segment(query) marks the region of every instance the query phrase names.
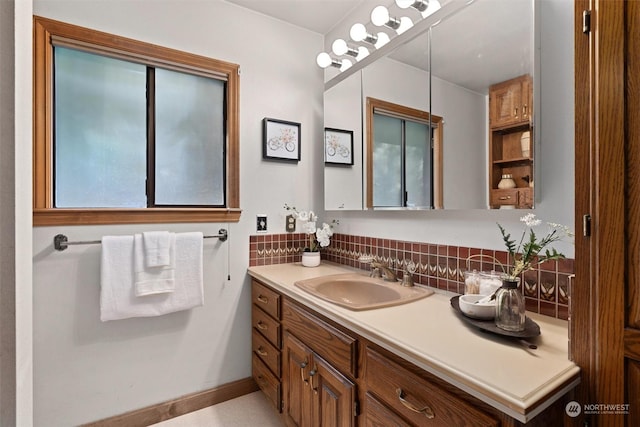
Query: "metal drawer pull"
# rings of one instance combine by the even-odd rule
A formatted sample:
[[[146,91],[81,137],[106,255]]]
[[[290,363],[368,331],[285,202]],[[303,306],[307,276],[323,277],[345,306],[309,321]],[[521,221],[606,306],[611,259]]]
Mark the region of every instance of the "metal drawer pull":
[[[307,385],[309,384],[308,380],[305,379],[304,374],[304,370],[308,364],[308,363],[306,360],[299,365],[301,369],[300,370],[301,375],[301,379],[305,385]]]
[[[260,294],[257,298],[257,299],[259,302],[267,304],[268,302],[268,298],[265,297],[261,295]]]
[[[313,378],[317,373],[317,369],[314,369],[309,372],[309,374],[311,383],[311,387],[315,394],[318,394],[318,388],[313,386]]]
[[[263,323],[260,320],[257,324],[257,328],[263,330],[267,330],[268,328],[268,326]]]
[[[256,351],[260,356],[267,356],[268,354],[263,348],[261,345]]]
[[[511,198],[511,196],[502,196],[498,199],[501,200],[507,200]]]
[[[416,407],[416,406],[409,402],[404,399],[404,393],[402,388],[396,389],[397,396],[400,402],[408,409],[414,412],[423,414],[429,419],[434,419],[435,415],[431,408],[427,405],[420,409]]]

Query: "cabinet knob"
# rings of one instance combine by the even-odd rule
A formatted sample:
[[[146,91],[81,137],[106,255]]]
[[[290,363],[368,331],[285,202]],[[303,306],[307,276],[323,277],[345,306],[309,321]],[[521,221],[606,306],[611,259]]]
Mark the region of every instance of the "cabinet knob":
[[[396,391],[398,399],[402,404],[404,406],[408,409],[414,412],[423,414],[429,419],[434,419],[435,415],[432,409],[427,405],[425,405],[421,408],[419,408],[405,399],[405,395],[402,389],[398,388]]]

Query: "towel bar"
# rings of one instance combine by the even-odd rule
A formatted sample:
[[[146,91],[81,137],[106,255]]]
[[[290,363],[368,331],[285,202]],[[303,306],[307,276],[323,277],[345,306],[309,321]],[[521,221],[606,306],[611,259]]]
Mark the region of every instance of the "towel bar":
[[[69,245],[74,245],[101,244],[101,240],[85,241],[75,241],[69,242],[67,236],[63,234],[59,234],[54,237],[53,242],[54,247],[57,251],[61,251],[65,250]],[[204,239],[213,238],[218,238],[221,242],[225,242],[228,238],[228,233],[226,229],[220,229],[217,235],[207,235],[203,236]]]

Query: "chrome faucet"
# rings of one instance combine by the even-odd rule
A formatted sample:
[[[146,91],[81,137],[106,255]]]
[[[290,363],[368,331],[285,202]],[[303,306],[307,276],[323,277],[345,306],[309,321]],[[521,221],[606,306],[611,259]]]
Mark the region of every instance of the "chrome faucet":
[[[371,262],[371,266],[373,270],[372,269],[371,277],[382,277],[386,281],[396,282],[397,278],[396,274],[390,267],[383,263],[373,261],[375,262]]]

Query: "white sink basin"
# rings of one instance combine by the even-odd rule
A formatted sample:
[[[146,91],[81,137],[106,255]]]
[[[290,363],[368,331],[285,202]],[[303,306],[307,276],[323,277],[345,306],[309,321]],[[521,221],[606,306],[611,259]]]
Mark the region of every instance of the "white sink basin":
[[[398,282],[386,282],[379,278],[372,278],[358,273],[346,273],[319,277],[295,282],[295,286],[311,294],[324,300],[352,310],[367,310],[398,305],[424,298],[431,295],[433,291],[418,287],[404,287]]]

